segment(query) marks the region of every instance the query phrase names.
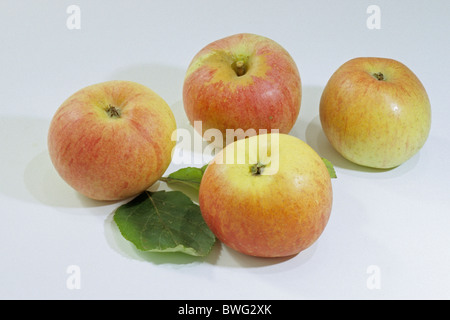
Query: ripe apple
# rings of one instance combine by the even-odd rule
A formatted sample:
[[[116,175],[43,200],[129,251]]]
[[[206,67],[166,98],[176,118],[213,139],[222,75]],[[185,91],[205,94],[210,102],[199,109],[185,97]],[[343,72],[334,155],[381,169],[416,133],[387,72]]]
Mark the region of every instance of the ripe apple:
[[[288,133],[294,125],[299,114],[301,99],[301,81],[297,67],[293,59],[285,49],[273,40],[257,35],[244,33],[234,35],[212,42],[198,52],[194,57],[187,70],[183,87],[183,97],[184,107],[188,118],[193,126],[194,121],[201,121],[201,131],[202,138],[208,129],[218,129],[225,143],[248,136],[257,134],[261,128],[269,132],[273,129],[278,129],[280,133]],[[227,142],[227,129],[229,129]]]
[[[420,81],[412,71],[403,64],[395,60],[383,58],[362,57],[353,59],[345,63],[332,75],[323,91],[320,103],[320,120],[325,134],[332,145],[343,157],[355,163],[365,166],[384,169],[396,167],[410,158],[419,151],[426,141],[430,130],[431,122],[431,114],[430,103],[425,89]]]
[[[329,173],[321,158],[313,149],[300,139],[286,134],[263,134],[233,142],[220,151],[208,166],[201,181],[199,193],[199,205],[205,221],[217,238],[230,247],[244,254],[262,257],[280,257],[294,255],[307,248],[317,240],[323,231],[329,219],[332,205],[332,187]]]
[[[92,85],[82,89],[70,96],[57,110],[50,125],[48,136],[48,147],[50,156],[54,166],[62,178],[75,189],[88,197],[99,200],[120,200],[137,194],[145,190],[161,177],[171,162],[171,155],[175,142],[171,140],[172,133],[176,128],[175,118],[170,108],[162,98],[146,86],[130,81],[110,81]]]

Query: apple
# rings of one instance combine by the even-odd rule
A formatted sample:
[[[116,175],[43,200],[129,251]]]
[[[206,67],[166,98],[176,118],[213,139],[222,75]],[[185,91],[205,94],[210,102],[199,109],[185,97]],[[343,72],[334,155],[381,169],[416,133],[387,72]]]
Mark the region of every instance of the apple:
[[[150,89],[139,83],[118,80],[94,84],[79,90],[62,103],[52,119],[48,134],[48,149],[53,165],[64,180],[77,191],[92,199],[101,200],[121,200],[137,194],[145,190],[161,177],[171,162],[172,150],[176,144],[171,138],[172,133],[176,128],[175,118],[170,108],[164,100]]]
[[[403,163],[417,153],[426,142],[431,127],[431,109],[429,99],[424,87],[415,74],[402,63],[392,59],[369,57],[359,57],[345,63],[332,75],[323,91],[320,102],[320,120],[324,132],[333,147],[345,158],[357,164],[369,167],[384,169],[393,168]]]
[[[244,254],[261,257],[282,257],[294,255],[309,247],[319,238],[326,226],[330,216],[332,204],[332,187],[330,175],[320,156],[307,144],[294,136],[276,133],[259,135],[233,142],[220,151],[208,166],[201,181],[199,192],[199,203],[202,215],[206,223],[219,240],[228,246]]]
[[[241,33],[218,40],[207,45],[194,56],[187,70],[183,86],[183,100],[185,111],[190,122],[193,126],[195,121],[201,121],[201,126],[194,126],[203,138],[205,132],[210,129],[217,129],[226,144],[243,137],[258,134],[260,129],[267,133],[276,128],[281,133],[289,133],[295,123],[299,113],[301,101],[301,82],[297,66],[290,54],[280,45],[274,41],[265,37],[253,34]]]

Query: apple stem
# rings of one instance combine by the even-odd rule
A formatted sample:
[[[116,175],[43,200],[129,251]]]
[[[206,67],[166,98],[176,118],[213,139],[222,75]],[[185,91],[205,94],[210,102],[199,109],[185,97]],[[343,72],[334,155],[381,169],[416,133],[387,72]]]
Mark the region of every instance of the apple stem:
[[[235,71],[237,75],[237,76],[241,76],[245,74],[246,73],[245,62],[242,60],[236,61],[235,68],[236,66]]]
[[[110,118],[120,118],[121,116],[121,112],[119,108],[114,106],[110,104],[109,104],[106,110],[107,113]]]
[[[265,166],[265,165],[262,164],[258,162],[259,163],[254,164],[250,169],[251,174],[254,175],[261,175]]]
[[[373,75],[377,80],[382,81],[384,80],[384,75],[380,72],[376,73],[373,73]]]
[[[114,106],[111,103],[110,105],[109,103],[108,108],[106,108],[106,112],[110,118],[120,118],[120,115],[121,113],[119,108]]]

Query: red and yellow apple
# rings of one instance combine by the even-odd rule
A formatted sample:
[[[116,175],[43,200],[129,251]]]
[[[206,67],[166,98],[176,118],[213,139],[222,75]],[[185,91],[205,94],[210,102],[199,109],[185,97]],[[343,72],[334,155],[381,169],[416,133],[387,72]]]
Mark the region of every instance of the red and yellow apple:
[[[353,59],[345,63],[332,75],[323,91],[320,103],[320,119],[324,133],[334,148],[345,158],[360,165],[384,169],[395,167],[403,163],[417,153],[426,142],[431,127],[431,107],[425,88],[415,74],[403,64],[393,59],[381,58],[364,57]]]
[[[82,89],[70,96],[57,110],[51,122],[48,135],[48,149],[53,164],[60,176],[74,189],[88,197],[99,200],[120,200],[137,194],[145,190],[161,177],[171,162],[172,150],[175,145],[171,138],[172,133],[176,128],[175,118],[170,108],[162,98],[146,86],[130,81],[109,81],[92,85]]]
[[[235,130],[241,129],[250,135],[257,134],[261,128],[269,132],[273,129],[278,129],[280,133],[289,133],[295,123],[299,113],[301,101],[301,82],[298,69],[292,57],[281,45],[270,39],[259,35],[243,33],[234,35],[218,40],[207,45],[196,54],[190,64],[186,73],[183,89],[183,97],[184,107],[188,118],[192,125],[197,121],[201,121],[201,137],[209,129],[219,129],[225,142],[228,128],[229,143],[234,139]]]
[[[332,186],[329,173],[320,156],[308,145],[298,138],[285,134],[263,134],[233,142],[220,151],[208,166],[201,181],[199,193],[199,205],[205,221],[217,238],[228,246],[244,254],[262,257],[280,257],[294,255],[309,247],[319,238],[326,226],[330,216],[332,204]]]

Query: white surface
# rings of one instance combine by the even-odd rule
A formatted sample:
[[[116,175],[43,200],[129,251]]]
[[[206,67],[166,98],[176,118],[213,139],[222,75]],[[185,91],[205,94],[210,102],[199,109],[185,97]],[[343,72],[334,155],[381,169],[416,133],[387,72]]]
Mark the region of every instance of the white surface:
[[[343,299],[450,298],[450,239],[449,162],[450,156],[449,63],[450,1],[204,1],[190,0],[164,1],[27,1],[1,0],[0,5],[0,134],[0,193],[1,209],[0,238],[0,298],[5,299],[135,299]],[[46,139],[49,122],[58,107],[70,94],[87,85],[113,79],[127,79],[145,84],[161,95],[173,109],[180,127],[189,128],[182,105],[181,91],[185,71],[194,54],[209,42],[238,32],[252,32],[272,38],[286,48],[297,62],[303,82],[303,98],[300,116],[292,134],[306,141],[320,154],[334,163],[339,178],[333,180],[334,196],[332,215],[325,232],[311,248],[290,259],[261,259],[243,256],[218,243],[208,257],[202,260],[179,254],[141,254],[120,236],[112,220],[112,212],[121,203],[103,204],[82,197],[64,183],[53,168],[47,153]],[[423,82],[432,103],[432,129],[427,143],[417,155],[396,169],[376,172],[348,163],[333,150],[322,133],[318,117],[318,104],[322,90],[331,74],[344,62],[357,56],[379,56],[397,59],[410,67]],[[366,27],[367,7],[372,4],[380,5],[381,13],[381,30],[370,30]],[[67,7],[76,3],[81,9],[81,30],[70,30],[66,27]],[[66,284],[69,275],[66,271],[72,264],[80,267],[81,288],[70,290]],[[380,271],[380,289],[370,289],[367,285],[372,264]],[[178,169],[172,164],[167,173]]]

